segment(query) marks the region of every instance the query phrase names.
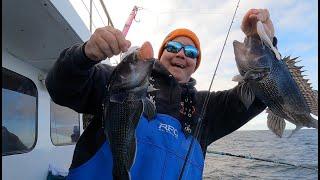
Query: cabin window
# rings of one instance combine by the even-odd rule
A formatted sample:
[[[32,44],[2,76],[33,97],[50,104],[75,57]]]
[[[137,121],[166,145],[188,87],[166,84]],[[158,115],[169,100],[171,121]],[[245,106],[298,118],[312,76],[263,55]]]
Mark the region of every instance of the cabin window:
[[[75,144],[79,138],[80,134],[80,122],[79,113],[78,113],[71,109],[57,104],[52,101],[51,102],[50,108],[51,110],[51,139],[53,144],[59,146],[64,145]]]
[[[32,150],[36,143],[37,131],[37,102],[38,94],[36,86],[33,81],[23,76],[5,68],[2,68],[2,155],[9,155],[23,153],[28,152]]]

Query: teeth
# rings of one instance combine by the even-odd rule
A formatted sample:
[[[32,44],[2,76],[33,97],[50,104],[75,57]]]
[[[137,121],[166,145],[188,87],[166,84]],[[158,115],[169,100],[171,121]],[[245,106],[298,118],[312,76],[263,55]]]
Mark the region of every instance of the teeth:
[[[173,64],[176,66],[181,67],[179,68],[184,68],[184,65],[178,64]]]

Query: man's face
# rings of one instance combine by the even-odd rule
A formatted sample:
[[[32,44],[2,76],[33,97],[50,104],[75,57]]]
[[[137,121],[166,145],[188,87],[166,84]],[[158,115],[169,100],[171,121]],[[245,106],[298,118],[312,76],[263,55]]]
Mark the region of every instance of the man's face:
[[[173,53],[169,52],[165,49],[160,59],[160,63],[164,65],[167,69],[176,79],[179,83],[184,83],[188,82],[192,74],[194,73],[196,65],[197,59],[188,57],[184,54],[184,50],[183,48],[177,53]],[[173,41],[179,42],[183,44],[184,45],[191,45],[195,47],[195,45],[191,39],[187,37],[180,36],[172,40]]]

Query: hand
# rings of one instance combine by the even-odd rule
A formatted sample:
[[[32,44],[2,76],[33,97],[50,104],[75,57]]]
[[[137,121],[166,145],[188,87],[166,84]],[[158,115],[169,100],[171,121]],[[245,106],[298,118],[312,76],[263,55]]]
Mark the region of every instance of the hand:
[[[126,52],[131,45],[131,42],[125,39],[125,38],[121,31],[110,26],[105,26],[107,27],[97,28],[95,31],[87,42],[84,50],[87,57],[92,60],[96,61],[100,61],[107,58],[111,58],[112,56],[120,54],[120,52]]]
[[[247,35],[245,36],[251,36],[257,34],[257,29],[256,27],[257,21],[261,21],[264,26],[266,32],[269,38],[272,40],[274,36],[274,27],[272,21],[271,22],[269,11],[266,9],[250,9],[245,15],[242,22],[241,27],[242,31]]]

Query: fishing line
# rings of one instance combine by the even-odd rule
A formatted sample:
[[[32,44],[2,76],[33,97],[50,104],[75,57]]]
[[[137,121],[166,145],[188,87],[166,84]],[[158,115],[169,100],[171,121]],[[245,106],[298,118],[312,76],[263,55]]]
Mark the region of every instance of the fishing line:
[[[217,14],[219,15],[226,14],[225,11],[222,10],[218,11],[215,9],[214,10],[208,9],[201,9],[196,11],[191,9],[174,9],[176,10],[160,11],[157,13],[162,14],[170,14],[185,13],[196,14],[194,13],[199,14]]]
[[[262,161],[266,162],[270,162],[272,163],[284,165],[291,166],[298,168],[302,168],[309,169],[313,170],[318,171],[318,168],[314,168],[301,165],[297,165],[285,162],[283,162],[267,159],[253,157],[249,155],[248,156],[242,155],[237,155],[229,153],[224,152],[214,151],[207,150],[207,153],[211,153],[214,154],[230,156],[235,157],[247,159],[254,160]]]
[[[211,88],[213,83],[214,78],[216,74],[222,55],[223,52],[232,26],[237,10],[239,6],[240,0],[238,0],[238,2],[232,18],[225,40],[217,63],[214,73],[212,77],[210,85],[205,98],[201,113],[198,119],[198,120],[194,134],[188,149],[187,155],[186,155],[183,166],[180,173],[179,180],[181,180],[188,160],[190,155],[191,150],[193,146],[195,138],[196,139],[198,139],[203,119],[205,114],[206,108],[208,104],[210,93]]]

